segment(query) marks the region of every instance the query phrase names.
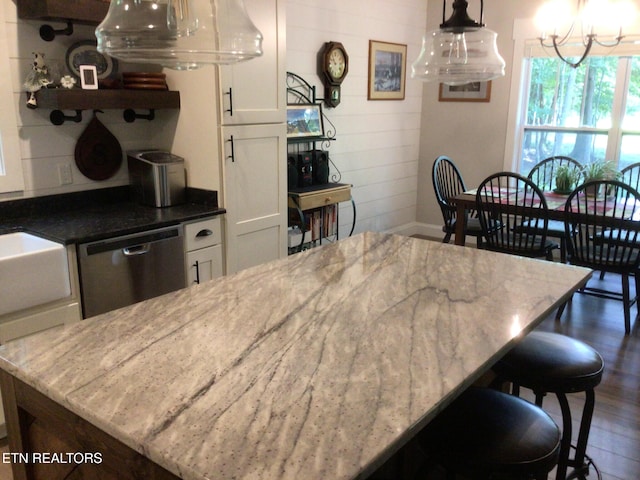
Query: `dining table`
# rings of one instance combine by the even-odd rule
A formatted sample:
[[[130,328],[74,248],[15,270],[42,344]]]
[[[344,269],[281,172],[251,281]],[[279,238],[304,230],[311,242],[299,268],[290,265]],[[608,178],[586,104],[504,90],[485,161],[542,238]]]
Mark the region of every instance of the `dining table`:
[[[463,219],[463,221],[456,221],[454,236],[455,234],[454,243],[460,246],[464,246],[466,242],[465,228],[467,215],[469,211],[476,210],[477,200],[477,189],[471,189],[457,195],[450,200],[456,205],[456,219]],[[560,193],[552,190],[550,191],[542,191],[547,207],[547,219],[564,222],[565,218],[565,206],[570,193]],[[610,225],[615,228],[619,222],[614,217],[623,212],[627,212],[630,210],[621,206],[625,200],[614,199],[605,195],[598,195],[593,202],[590,203],[590,207],[598,211],[603,210],[607,211],[607,215],[611,215]],[[509,193],[500,197],[505,201],[509,203],[509,199],[516,195],[516,190],[512,189],[502,188],[503,193]],[[637,205],[632,211],[632,218],[635,220],[640,220],[640,205]],[[531,208],[531,215],[534,216],[541,214],[539,208]],[[525,210],[529,207],[521,206],[520,210]],[[619,219],[623,225],[624,219]]]
[[[78,322],[21,338],[0,346],[0,375],[14,479],[68,479],[74,469],[79,478],[217,479],[344,480],[369,478],[464,390],[488,372],[493,364],[586,283],[592,273],[589,269],[385,233],[364,232],[348,238]]]

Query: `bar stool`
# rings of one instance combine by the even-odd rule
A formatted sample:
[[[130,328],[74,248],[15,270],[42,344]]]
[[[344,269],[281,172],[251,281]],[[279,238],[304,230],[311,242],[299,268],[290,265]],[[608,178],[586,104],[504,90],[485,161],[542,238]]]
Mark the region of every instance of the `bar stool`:
[[[566,480],[568,467],[574,467],[573,476],[583,476],[588,474],[589,466],[585,461],[587,444],[595,403],[595,388],[601,381],[605,363],[597,351],[585,343],[561,334],[546,332],[531,332],[525,337],[492,368],[498,376],[498,382],[506,381],[514,384],[514,394],[519,395],[519,387],[525,387],[533,391],[536,397],[535,404],[541,407],[544,395],[553,392],[558,399],[561,408],[563,423],[562,443],[556,477],[557,480]],[[585,392],[585,400],[574,459],[569,458],[572,436],[571,411],[567,400],[566,393]]]
[[[427,455],[429,460],[437,463],[447,470],[447,479],[452,480],[459,474],[472,479],[502,478],[517,479],[547,479],[547,475],[557,463],[559,456],[561,435],[558,427],[550,416],[537,406],[520,398],[489,388],[471,387],[456,399],[418,434],[418,442]]]

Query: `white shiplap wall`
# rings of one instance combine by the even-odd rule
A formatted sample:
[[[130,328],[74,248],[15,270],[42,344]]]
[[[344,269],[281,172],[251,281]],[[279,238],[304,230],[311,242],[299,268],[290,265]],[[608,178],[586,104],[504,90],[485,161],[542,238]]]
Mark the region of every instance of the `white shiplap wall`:
[[[342,86],[342,103],[335,109],[326,108],[325,113],[337,129],[337,140],[331,143],[329,150],[331,159],[342,173],[342,182],[353,184],[353,194],[357,207],[356,232],[368,230],[401,230],[415,221],[420,130],[422,83],[409,79],[410,64],[418,55],[426,21],[426,0],[287,0],[287,70],[298,74],[317,87],[319,96],[323,95],[322,83],[317,74],[317,54],[326,41],[338,41],[343,43],[349,55],[349,72]],[[404,101],[367,101],[368,52],[370,39],[408,45],[406,94]],[[341,204],[341,232],[350,226],[352,217],[350,205]]]
[[[418,157],[420,134],[422,84],[407,78],[405,101],[367,101],[367,83],[369,39],[408,44],[407,69],[418,54],[426,18],[426,0],[287,0],[287,69],[301,75],[321,89],[322,85],[316,71],[316,55],[325,41],[342,41],[350,55],[350,71],[342,87],[342,102],[338,108],[325,110],[338,131],[337,141],[331,143],[330,156],[342,173],[342,181],[354,184],[353,193],[357,206],[356,231],[400,229],[415,222],[416,212]],[[74,165],[74,152],[76,141],[88,123],[90,112],[84,112],[83,122],[54,126],[48,121],[49,110],[27,110],[22,83],[31,65],[32,51],[44,52],[49,64],[63,67],[66,49],[76,41],[93,38],[93,27],[77,25],[73,37],[58,37],[53,43],[39,39],[38,30],[42,22],[17,20],[15,3],[11,0],[0,0],[5,15],[9,49],[1,53],[9,56],[12,77],[1,81],[10,81],[17,107],[21,154],[26,186],[24,196],[37,196],[127,184],[125,164],[113,178],[102,182],[94,182],[84,177]],[[108,110],[98,116],[120,142],[123,150],[152,147],[170,149],[180,145],[178,117],[188,113],[187,96],[180,112],[158,110],[154,122],[140,121],[130,124],[124,123],[120,110]],[[58,176],[58,164],[71,164],[73,184],[61,186]],[[351,223],[352,213],[348,204],[341,204],[341,228],[344,233]],[[186,158],[187,170],[200,171],[195,158]],[[54,22],[53,27],[65,27]]]
[[[76,141],[86,127],[92,115],[90,111],[84,111],[82,123],[67,122],[59,127],[49,123],[49,110],[41,109],[30,110],[26,108],[23,82],[32,65],[32,52],[43,52],[48,66],[65,73],[65,55],[69,46],[80,40],[95,39],[94,27],[74,25],[74,35],[57,37],[53,42],[45,42],[39,36],[38,31],[43,22],[58,28],[64,28],[64,24],[53,22],[27,21],[17,19],[16,6],[12,0],[0,0],[5,16],[8,50],[0,55],[8,55],[12,77],[0,79],[3,83],[10,82],[16,104],[20,142],[20,152],[25,183],[25,190],[22,195],[26,197],[61,193],[128,184],[125,161],[115,176],[107,180],[98,182],[90,180],[82,175],[75,165],[74,156]],[[171,147],[178,112],[171,110],[157,110],[155,122],[137,121],[131,124],[124,122],[121,110],[107,110],[97,116],[118,139],[124,152],[129,149],[153,147],[167,149]],[[60,164],[71,165],[73,183],[61,186],[57,170]],[[126,70],[133,66],[120,65]],[[11,198],[6,195],[0,198]]]

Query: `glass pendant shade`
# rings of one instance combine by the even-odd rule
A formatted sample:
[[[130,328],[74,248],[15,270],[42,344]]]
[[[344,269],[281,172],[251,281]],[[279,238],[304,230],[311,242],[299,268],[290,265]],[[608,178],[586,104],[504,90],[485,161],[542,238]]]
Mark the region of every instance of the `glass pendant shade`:
[[[243,0],[112,0],[107,15],[96,29],[99,51],[124,61],[139,63],[151,63],[178,70],[189,70],[212,64],[230,64],[251,59],[262,55],[262,35],[252,22],[246,11]]]
[[[422,49],[418,58],[412,65],[412,78],[443,83],[449,85],[461,85],[474,82],[491,80],[505,75],[505,63],[498,51],[496,42],[497,34],[488,28],[465,28],[463,29],[447,30],[441,29],[428,32],[423,38]]]

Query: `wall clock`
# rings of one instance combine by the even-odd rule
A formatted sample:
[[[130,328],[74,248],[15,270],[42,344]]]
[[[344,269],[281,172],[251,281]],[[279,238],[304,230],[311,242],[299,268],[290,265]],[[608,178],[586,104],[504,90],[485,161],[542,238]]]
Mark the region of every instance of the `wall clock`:
[[[324,100],[327,106],[331,107],[335,107],[341,102],[341,93],[340,88],[342,83],[348,72],[348,55],[342,43],[336,42],[326,42],[319,53],[318,72],[324,84],[325,88]]]

